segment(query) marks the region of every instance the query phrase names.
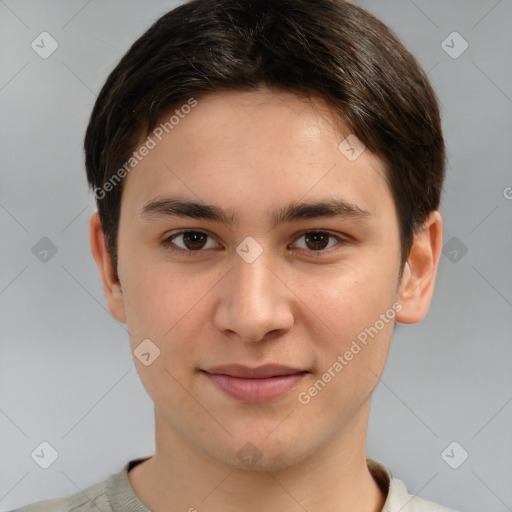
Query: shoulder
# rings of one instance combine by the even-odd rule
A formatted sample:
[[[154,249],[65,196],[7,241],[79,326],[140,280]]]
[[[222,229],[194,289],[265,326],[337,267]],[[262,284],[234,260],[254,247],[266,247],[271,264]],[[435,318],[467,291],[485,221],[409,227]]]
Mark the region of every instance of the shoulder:
[[[390,483],[388,499],[386,503],[388,508],[384,507],[383,512],[395,512],[395,510],[403,512],[457,512],[454,510],[443,506],[439,504],[408,493],[405,484],[400,480],[392,476]]]
[[[68,496],[55,499],[50,499],[37,502],[28,505],[11,512],[98,512],[99,509],[103,512],[111,512],[112,510],[109,502],[106,482],[100,482],[90,486],[84,490]]]
[[[394,476],[390,469],[381,463],[367,457],[367,465],[370,472],[381,489],[386,496],[386,500],[382,512],[457,512],[454,510],[440,505],[434,502],[409,494],[404,482]]]
[[[122,510],[132,510],[140,512],[150,512],[140,501],[131,487],[128,477],[128,470],[151,457],[142,457],[128,461],[120,471],[112,474],[105,480],[94,484],[74,494],[59,498],[45,500],[30,504],[10,512],[110,512]]]

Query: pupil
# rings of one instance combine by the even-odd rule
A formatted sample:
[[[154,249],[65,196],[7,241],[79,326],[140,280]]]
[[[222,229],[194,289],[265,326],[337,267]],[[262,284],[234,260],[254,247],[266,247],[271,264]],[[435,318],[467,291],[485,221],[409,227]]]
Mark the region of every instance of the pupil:
[[[325,248],[328,244],[329,235],[325,233],[318,232],[306,233],[306,244],[312,249],[317,250],[321,250]],[[187,232],[183,234],[184,244],[190,249],[201,249],[204,245],[206,237],[205,234],[197,232]]]
[[[190,249],[200,249],[204,246],[205,238],[206,238],[205,234],[197,232],[187,232],[183,234],[183,239],[186,246]]]
[[[312,243],[314,247],[310,247],[311,249],[320,250],[324,249],[328,245],[328,241],[329,235],[325,233],[316,232],[306,234],[306,244]]]

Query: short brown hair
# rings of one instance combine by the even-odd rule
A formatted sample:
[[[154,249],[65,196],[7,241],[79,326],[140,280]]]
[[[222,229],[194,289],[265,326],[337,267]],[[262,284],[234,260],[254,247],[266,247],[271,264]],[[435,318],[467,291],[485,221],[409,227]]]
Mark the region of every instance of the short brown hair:
[[[163,115],[190,99],[223,90],[244,91],[255,90],[262,86],[275,90],[291,91],[306,97],[319,96],[325,100],[369,150],[382,159],[387,169],[387,178],[398,214],[402,268],[407,259],[416,230],[421,227],[429,212],[438,209],[445,172],[445,150],[437,99],[425,73],[389,28],[365,10],[343,0],[193,0],[179,6],[161,17],[135,42],[110,74],[97,99],[91,115],[84,142],[87,177],[92,189],[109,191],[95,196],[109,251],[117,269],[117,239],[123,183],[103,189],[136,149],[142,134],[149,136]]]

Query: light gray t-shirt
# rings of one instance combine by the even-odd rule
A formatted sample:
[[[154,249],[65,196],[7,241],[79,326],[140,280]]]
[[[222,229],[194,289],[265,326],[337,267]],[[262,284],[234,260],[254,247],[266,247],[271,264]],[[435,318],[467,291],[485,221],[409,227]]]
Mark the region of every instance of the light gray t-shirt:
[[[151,512],[139,499],[132,488],[128,478],[128,472],[135,466],[150,457],[145,457],[129,461],[120,472],[112,475],[106,480],[92,485],[80,492],[66,497],[41,501],[23,507],[11,512],[147,512]],[[418,497],[409,495],[403,482],[393,476],[390,470],[381,464],[371,459],[367,459],[368,468],[381,489],[387,496],[382,512],[454,512],[456,511]]]

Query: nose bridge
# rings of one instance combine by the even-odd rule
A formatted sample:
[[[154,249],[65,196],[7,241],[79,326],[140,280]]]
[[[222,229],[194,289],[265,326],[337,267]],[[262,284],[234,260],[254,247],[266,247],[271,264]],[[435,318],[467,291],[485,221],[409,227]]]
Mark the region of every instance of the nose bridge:
[[[234,263],[235,267],[231,277],[233,281],[232,285],[234,294],[236,294],[236,299],[240,305],[246,303],[252,307],[260,306],[273,300],[272,288],[275,289],[275,286],[271,286],[271,281],[275,279],[272,273],[269,269],[270,258],[265,254],[261,254],[257,259],[251,262],[247,262],[241,258]]]
[[[270,331],[287,330],[293,323],[293,316],[287,303],[286,289],[274,274],[275,270],[270,268],[276,265],[269,250],[265,249],[254,259],[245,257],[243,251],[241,255],[235,254],[233,260],[233,268],[225,280],[222,296],[216,316],[217,328],[223,331],[237,332],[238,336],[246,341],[259,341]],[[249,249],[248,253],[255,248],[241,244],[241,248]]]

